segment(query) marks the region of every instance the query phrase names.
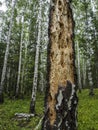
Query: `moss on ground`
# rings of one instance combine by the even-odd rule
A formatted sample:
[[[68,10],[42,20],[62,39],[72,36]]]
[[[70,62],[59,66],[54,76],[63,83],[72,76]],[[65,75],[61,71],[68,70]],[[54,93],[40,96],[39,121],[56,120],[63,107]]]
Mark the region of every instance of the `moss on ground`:
[[[26,98],[22,100],[10,100],[7,98],[5,98],[5,101],[3,105],[0,105],[0,130],[34,130],[37,124],[38,126],[39,121],[42,117],[43,115],[43,111],[44,97],[45,96],[37,94],[36,110],[37,116],[34,117],[29,119],[30,120],[24,120],[18,121],[14,116],[15,113],[29,113],[30,99],[31,98]],[[89,90],[83,90],[81,94],[80,93],[78,94],[79,98],[78,113],[78,130],[98,130],[98,89],[95,89],[95,95],[92,97],[89,96]]]

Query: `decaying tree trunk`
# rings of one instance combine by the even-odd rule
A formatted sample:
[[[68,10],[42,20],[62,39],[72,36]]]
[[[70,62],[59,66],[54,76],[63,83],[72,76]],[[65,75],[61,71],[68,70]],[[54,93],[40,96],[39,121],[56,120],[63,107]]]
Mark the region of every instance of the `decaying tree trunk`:
[[[13,3],[12,8],[12,12],[10,21],[10,25],[8,34],[7,43],[5,54],[4,58],[4,62],[3,66],[1,79],[0,86],[0,103],[3,103],[4,102],[3,91],[4,82],[6,73],[7,64],[9,52],[10,40],[12,28],[13,19],[15,6],[17,1],[18,0],[14,0]]]
[[[40,45],[41,31],[41,19],[42,13],[41,15],[42,7],[42,0],[40,0],[40,5],[38,19],[38,35],[36,49],[35,62],[34,74],[33,83],[32,94],[30,106],[30,112],[34,114],[35,114],[35,107],[36,95],[37,87],[38,75],[38,71],[39,57]]]
[[[75,66],[74,59],[75,61],[74,52],[74,44],[73,39],[74,23],[73,18],[72,11],[70,7],[70,1],[68,0],[51,0],[50,7],[50,12],[49,31],[49,39],[48,50],[47,69],[47,84],[45,102],[45,114],[42,125],[42,130],[77,130],[77,114],[76,110],[78,101],[76,93],[76,77]]]

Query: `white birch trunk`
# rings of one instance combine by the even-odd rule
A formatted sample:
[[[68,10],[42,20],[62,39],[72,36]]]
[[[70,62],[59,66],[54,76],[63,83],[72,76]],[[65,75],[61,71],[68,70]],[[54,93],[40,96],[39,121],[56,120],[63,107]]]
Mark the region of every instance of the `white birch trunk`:
[[[21,37],[20,48],[19,59],[18,72],[17,82],[16,91],[16,97],[20,95],[18,95],[19,93],[19,89],[20,79],[21,73],[21,69],[22,55],[22,49],[23,39],[23,35],[24,21],[24,16],[22,16],[22,26]]]
[[[42,71],[41,73],[41,91],[43,94],[44,90],[44,77]]]
[[[7,39],[7,44],[4,58],[4,62],[3,66],[1,79],[0,88],[0,95],[4,94],[3,93],[3,87],[6,73],[7,64],[9,52],[10,40],[12,28],[13,21],[14,11],[17,0],[14,0],[12,6],[12,12],[10,22],[10,26]],[[0,98],[2,97],[3,98],[1,95]],[[2,102],[1,99],[0,102]]]
[[[86,85],[86,62],[83,58],[83,69],[82,67],[83,73],[83,87],[87,86]]]
[[[10,67],[8,68],[7,77],[7,93],[9,93],[9,85],[10,73],[11,69],[10,71]]]
[[[25,68],[26,61],[27,53],[27,48],[28,42],[29,41],[25,42],[25,54],[23,66],[22,72],[21,85],[21,94],[25,93],[23,92],[24,80]]]
[[[35,107],[36,95],[37,87],[38,75],[38,71],[39,57],[40,44],[41,32],[41,21],[42,13],[41,15],[42,7],[42,0],[40,0],[39,14],[38,17],[38,35],[36,49],[35,62],[34,74],[33,83],[32,94],[30,107],[30,111],[31,113],[35,113]]]
[[[90,0],[93,13],[96,12],[95,3],[95,1],[94,0]]]
[[[77,57],[78,62],[77,60],[78,64],[78,80],[79,92],[81,92],[82,87],[81,80],[80,67],[80,59],[79,46],[78,41],[77,43],[77,51],[78,59]]]
[[[93,90],[93,81],[92,77],[91,66],[89,58],[87,61],[88,67],[88,77],[90,89],[89,95],[94,95]]]

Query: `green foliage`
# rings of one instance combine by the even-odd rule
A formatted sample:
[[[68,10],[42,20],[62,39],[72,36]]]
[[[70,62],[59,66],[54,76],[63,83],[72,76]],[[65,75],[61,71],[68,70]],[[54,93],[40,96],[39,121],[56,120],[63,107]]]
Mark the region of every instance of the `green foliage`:
[[[12,130],[34,130],[34,129],[38,124],[43,115],[43,108],[44,100],[43,95],[37,94],[36,110],[37,116],[34,117],[29,119],[30,120],[22,120],[20,121],[16,120],[14,114],[17,113],[28,113],[29,111],[30,98],[28,97],[22,100],[23,99],[17,100],[10,100],[6,98],[4,104],[0,106],[0,130],[7,130],[5,129]],[[83,90],[81,94],[80,93],[78,94],[79,98],[78,113],[78,130],[98,130],[98,89],[95,89],[95,95],[92,97],[89,96],[89,90],[85,89],[87,90]],[[40,128],[38,129],[40,130]]]
[[[44,98],[43,100],[43,95],[38,95],[37,98],[36,108],[37,116],[34,117],[29,119],[30,120],[17,120],[14,115],[16,113],[29,113],[30,99],[29,97],[28,99],[28,97],[22,100],[23,99],[17,100],[9,100],[7,97],[5,100],[4,104],[0,106],[0,130],[30,130],[34,128],[35,128],[38,123],[40,119],[41,117],[42,119],[43,113],[43,104]]]
[[[98,89],[95,89],[95,95],[92,97],[89,96],[89,90],[83,90],[81,94],[79,94],[79,98],[78,113],[78,128],[79,126],[78,130],[98,130]]]

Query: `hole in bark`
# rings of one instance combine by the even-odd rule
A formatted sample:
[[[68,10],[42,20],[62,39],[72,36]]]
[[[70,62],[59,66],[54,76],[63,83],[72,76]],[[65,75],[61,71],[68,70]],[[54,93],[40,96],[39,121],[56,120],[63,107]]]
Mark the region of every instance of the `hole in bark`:
[[[60,40],[62,35],[60,31],[59,38]]]
[[[61,66],[64,67],[64,59],[63,58],[64,52],[61,52]]]
[[[54,13],[55,10],[54,6],[52,10]]]
[[[70,14],[68,14],[68,19],[70,16]]]
[[[59,0],[58,4],[61,5],[63,3]]]
[[[67,43],[68,45],[69,40],[70,39],[66,38]]]
[[[60,27],[63,28],[63,23],[60,23]]]
[[[61,61],[61,65],[64,69],[64,63],[65,62]]]
[[[73,58],[73,54],[71,52],[70,56],[70,60],[74,59]]]
[[[59,50],[60,48],[60,43],[58,46]]]
[[[50,112],[50,116],[53,116],[52,112],[51,114]]]
[[[60,13],[62,10],[61,6],[59,9]]]
[[[52,58],[54,54],[54,50],[52,53],[51,51],[51,58]]]
[[[49,93],[49,99],[51,102],[52,98],[51,93]]]

